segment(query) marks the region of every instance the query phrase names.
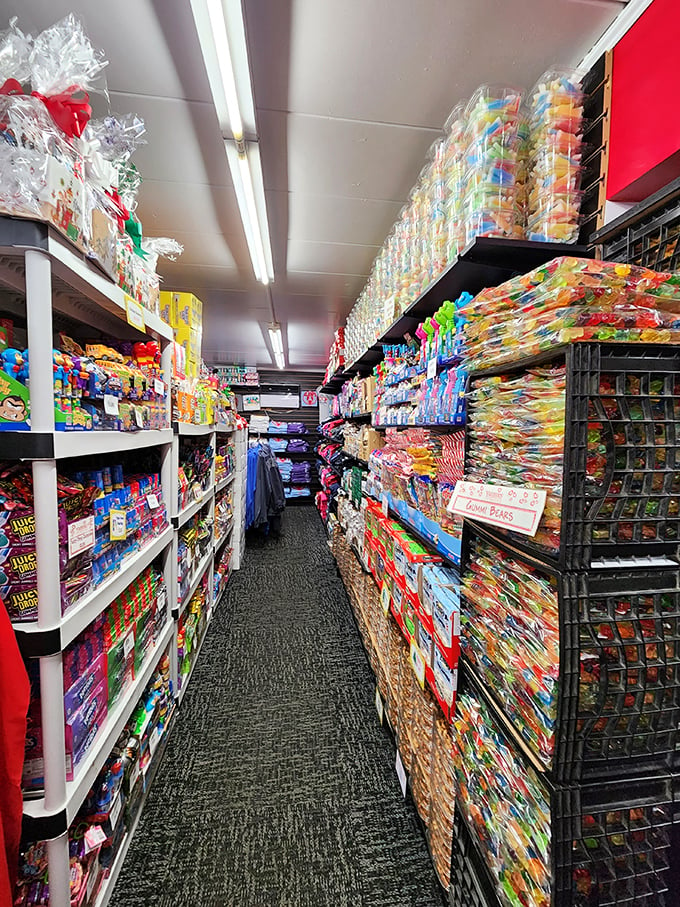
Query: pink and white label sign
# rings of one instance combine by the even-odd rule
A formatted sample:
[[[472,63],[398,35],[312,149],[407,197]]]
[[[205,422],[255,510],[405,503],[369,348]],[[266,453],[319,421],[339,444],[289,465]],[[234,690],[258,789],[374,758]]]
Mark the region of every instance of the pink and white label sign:
[[[509,529],[531,536],[535,534],[546,503],[546,491],[515,486],[493,485],[459,481],[448,506],[449,511],[480,522]]]

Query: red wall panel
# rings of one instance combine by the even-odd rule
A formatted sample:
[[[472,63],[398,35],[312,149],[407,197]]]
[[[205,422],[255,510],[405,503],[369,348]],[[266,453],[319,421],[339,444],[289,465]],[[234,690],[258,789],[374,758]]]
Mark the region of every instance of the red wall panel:
[[[655,0],[614,48],[613,59],[610,146],[607,191],[609,200],[631,202],[640,201],[680,174],[680,104],[678,100],[680,85],[680,0]]]

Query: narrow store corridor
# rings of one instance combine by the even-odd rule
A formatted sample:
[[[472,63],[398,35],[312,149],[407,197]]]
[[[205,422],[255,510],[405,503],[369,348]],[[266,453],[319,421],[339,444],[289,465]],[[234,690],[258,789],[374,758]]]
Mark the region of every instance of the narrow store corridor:
[[[215,616],[113,896],[110,907],[390,907],[441,907],[440,890],[411,803],[403,800],[394,768],[395,748],[376,718],[374,681],[316,509],[290,507],[284,515],[284,536],[247,549],[243,568],[232,579]]]

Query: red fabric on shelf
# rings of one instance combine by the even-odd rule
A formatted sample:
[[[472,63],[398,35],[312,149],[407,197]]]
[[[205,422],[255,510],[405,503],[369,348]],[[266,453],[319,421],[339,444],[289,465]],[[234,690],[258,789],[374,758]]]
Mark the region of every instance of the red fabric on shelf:
[[[27,714],[30,700],[30,687],[29,680],[4,603],[0,600],[0,859],[0,907],[12,907],[21,831],[22,806],[21,778],[23,769]]]

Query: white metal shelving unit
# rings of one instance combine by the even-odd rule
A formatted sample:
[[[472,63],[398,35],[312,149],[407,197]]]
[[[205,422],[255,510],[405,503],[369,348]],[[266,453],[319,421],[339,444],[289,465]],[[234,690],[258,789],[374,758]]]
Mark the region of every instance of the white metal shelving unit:
[[[14,625],[17,638],[25,656],[39,658],[44,774],[44,794],[25,802],[24,819],[27,835],[47,841],[51,907],[70,907],[68,827],[129,717],[162,652],[169,647],[176,629],[170,620],[135,681],[128,686],[105,721],[83,763],[76,768],[73,781],[66,780],[63,651],[154,558],[162,557],[166,589],[170,589],[172,533],[169,529],[124,562],[116,574],[77,603],[65,616],[61,613],[57,483],[57,468],[59,459],[98,453],[117,453],[156,446],[162,453],[162,495],[170,513],[172,431],[139,431],[135,433],[97,432],[64,433],[55,431],[52,358],[54,321],[83,324],[123,339],[142,340],[150,335],[161,344],[163,377],[170,388],[172,330],[151,312],[144,311],[144,331],[128,324],[125,294],[47,225],[2,216],[0,220],[0,288],[24,300],[10,302],[26,318],[30,364],[31,412],[30,432],[0,431],[0,458],[32,460],[37,570],[38,610],[37,621]],[[165,399],[169,427],[169,393]]]
[[[180,612],[177,579],[177,539],[182,526],[204,507],[213,515],[215,497],[234,482],[234,507],[236,512],[241,475],[245,481],[245,432],[234,432],[235,447],[243,451],[242,463],[237,454],[235,471],[215,486],[213,469],[208,487],[199,500],[177,513],[179,444],[182,437],[207,437],[214,449],[218,434],[232,434],[232,427],[179,424],[170,427],[170,394],[166,399],[167,429],[130,432],[65,432],[55,431],[52,358],[54,328],[87,326],[120,339],[139,340],[151,337],[160,343],[163,378],[169,389],[172,375],[172,329],[152,313],[144,310],[144,332],[128,323],[125,294],[73,247],[46,224],[0,216],[0,289],[6,309],[26,318],[31,376],[31,431],[0,431],[0,459],[30,460],[33,478],[37,569],[38,613],[36,621],[13,624],[24,657],[39,659],[45,790],[24,800],[24,830],[28,840],[46,840],[51,907],[70,907],[68,828],[135,707],[163,652],[170,654],[173,688],[177,694],[177,622]],[[115,454],[152,447],[160,449],[162,498],[172,525],[126,560],[112,577],[78,601],[64,616],[61,612],[57,494],[58,460],[95,454]],[[84,630],[154,561],[160,561],[168,600],[168,620],[134,680],[123,689],[71,782],[66,780],[63,651]],[[209,574],[208,624],[215,606],[213,573],[215,558],[229,535],[241,528],[237,545],[242,545],[243,529],[235,514],[228,534],[211,543],[181,604],[185,607],[203,576]],[[105,907],[116,877],[104,884],[96,900],[97,907]],[[196,641],[194,661],[182,688],[183,697],[205,637]],[[124,856],[124,850],[115,857],[116,875]],[[135,826],[125,836],[126,851]]]

